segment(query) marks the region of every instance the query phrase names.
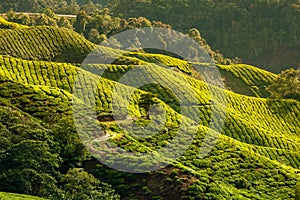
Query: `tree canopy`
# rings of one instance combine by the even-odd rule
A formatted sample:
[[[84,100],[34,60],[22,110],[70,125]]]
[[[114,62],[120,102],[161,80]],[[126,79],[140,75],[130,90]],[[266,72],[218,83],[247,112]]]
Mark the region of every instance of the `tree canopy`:
[[[289,69],[282,72],[274,83],[268,87],[268,91],[270,92],[272,97],[277,98],[286,98],[298,100],[300,101],[300,69],[297,70],[293,69]]]

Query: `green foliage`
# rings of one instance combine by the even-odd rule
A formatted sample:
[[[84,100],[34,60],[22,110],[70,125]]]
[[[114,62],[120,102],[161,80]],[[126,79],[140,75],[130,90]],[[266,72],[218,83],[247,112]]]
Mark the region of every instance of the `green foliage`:
[[[25,28],[29,26],[37,26],[37,25],[41,26],[43,25],[57,27],[61,27],[71,29],[73,29],[73,19],[66,17],[70,15],[60,16],[56,15],[50,8],[46,9],[41,13],[33,13],[29,14],[25,13],[16,13],[12,11],[7,12],[6,14],[6,18],[11,22],[8,23],[13,23],[18,24],[22,27]]]
[[[172,30],[172,26],[165,24],[161,22],[153,21],[143,17],[139,17],[126,19],[113,16],[108,8],[104,8],[104,9],[91,13],[84,9],[78,13],[74,26],[76,31],[82,34],[91,41],[99,44],[104,41],[111,36],[127,30],[148,27],[158,27]],[[197,29],[194,28],[190,30],[188,35],[204,49],[212,57],[214,61],[218,63],[225,64],[234,63],[234,60],[227,59],[219,52],[213,51],[207,43],[201,36]],[[159,42],[165,45],[176,44],[176,38],[175,41],[173,37],[170,33],[170,35],[165,35],[168,39],[162,39]],[[163,52],[156,49],[154,50],[146,49],[147,52],[152,53],[158,53],[173,56],[175,55],[170,55],[170,52]],[[138,43],[143,41],[138,41],[137,37],[135,46],[139,49]],[[149,55],[144,55],[147,59],[151,59]],[[137,32],[137,34],[141,34],[141,32]],[[159,55],[155,57],[159,59]]]
[[[248,186],[250,186],[248,182],[245,178],[241,178],[236,180],[235,181],[234,183],[236,188],[242,189],[245,188],[243,189],[247,188],[246,189],[250,187]]]
[[[75,21],[73,25],[76,32],[83,34],[86,38],[95,43],[98,44],[104,41],[109,37],[124,31],[131,29],[147,27],[160,27],[169,29],[173,29],[170,25],[164,24],[161,22],[151,21],[143,17],[124,19],[117,17],[112,16],[108,8],[100,9],[92,9],[89,5],[81,9],[78,13]],[[54,14],[51,9],[46,9],[43,14],[37,14],[37,16],[31,17],[25,14],[14,14],[12,11],[7,14],[9,20],[15,22],[28,25],[44,25],[57,27],[58,26],[72,29],[72,25],[68,19],[64,17],[59,17]],[[214,52],[202,37],[197,29],[194,28],[189,30],[189,36],[197,42],[202,48],[208,52],[215,62],[223,64],[228,64],[234,62],[234,60],[227,59],[218,51]],[[163,53],[168,55],[168,52],[161,52],[157,50],[145,50],[154,53]],[[175,43],[174,38],[170,35],[167,42]],[[162,40],[161,43],[166,44],[166,41]]]
[[[60,163],[60,159],[58,153],[59,149],[58,149],[50,136],[48,136],[46,131],[39,123],[35,122],[36,120],[16,109],[8,107],[1,107],[0,124],[2,128],[1,133],[0,160],[1,164],[0,169],[1,173],[0,178],[1,181],[0,188],[5,191],[30,194],[42,196],[47,196],[52,192],[56,190],[56,180],[55,178],[58,174],[57,170]]]
[[[71,100],[67,98],[55,102],[55,98],[51,97],[51,90],[46,97],[46,93],[37,91],[29,86],[19,86],[15,83],[1,83],[2,92],[0,95],[1,104],[8,105],[8,107],[1,107],[0,124],[0,133],[1,140],[0,147],[0,160],[1,164],[0,169],[1,173],[0,178],[1,181],[0,188],[5,191],[30,194],[45,197],[57,199],[79,199],[71,195],[68,188],[64,188],[66,182],[60,182],[60,173],[64,173],[74,166],[81,167],[80,162],[86,159],[86,153],[82,144],[79,140],[78,136],[71,121],[66,115],[68,115],[67,109],[71,106],[64,103]],[[85,191],[87,194],[95,193],[95,199],[104,199],[118,197],[111,195],[110,187],[99,182],[98,193],[92,190],[96,188],[86,188],[81,193],[83,196]],[[28,101],[22,103],[18,102],[14,102],[14,105],[21,108],[27,107],[26,111],[37,117],[35,118],[15,108],[11,108],[12,106],[3,99],[14,98],[17,91],[19,92],[19,100],[25,100],[24,95],[30,95],[36,102],[30,105],[24,106]],[[37,114],[38,112],[47,114],[52,117],[52,121],[48,120],[45,115]],[[59,112],[64,112],[64,117],[60,119],[56,117]],[[50,101],[48,106],[40,102],[44,100]],[[63,105],[64,111],[58,111],[50,107],[60,109]],[[46,128],[40,125],[40,119],[45,120],[43,124]],[[91,179],[97,183],[96,179]],[[45,105],[42,109],[41,105]],[[87,189],[91,189],[90,193]],[[62,106],[55,104],[58,103]]]
[[[48,197],[51,193],[51,192],[56,190],[56,182],[55,178],[56,172],[59,166],[59,159],[57,154],[53,154],[50,149],[48,145],[44,142],[35,141],[31,140],[25,140],[15,145],[10,146],[9,148],[5,150],[1,156],[0,160],[3,164],[0,169],[2,173],[0,177],[1,183],[1,188],[6,188],[6,191],[36,195]]]
[[[116,195],[114,190],[108,184],[102,183],[98,180],[92,175],[86,172],[79,169],[70,169],[66,175],[64,175],[62,179],[63,189],[67,198],[61,198],[64,199],[85,200],[85,199],[110,200],[120,199],[121,198],[117,195]]]
[[[277,98],[281,99],[283,98],[294,99],[300,101],[300,69],[297,70],[293,69],[288,69],[290,70],[283,71],[279,76],[274,82],[273,84],[268,87],[268,90],[273,98]]]
[[[156,103],[158,103],[157,99],[156,101],[155,99],[155,95],[150,94],[148,93],[144,93],[146,94],[142,94],[140,99],[139,106],[144,109],[145,109],[145,110],[147,114],[147,119],[149,119],[149,111],[151,107],[152,106]]]
[[[59,120],[56,125],[52,132],[53,135],[55,140],[58,143],[61,150],[60,153],[63,162],[61,165],[61,170],[64,172],[71,168],[79,167],[81,166],[83,161],[86,159],[88,154],[77,133],[76,130],[73,120],[68,117]]]
[[[77,12],[78,12],[79,8],[77,1],[71,0],[66,1],[64,0],[20,0],[22,1],[13,0],[11,1],[5,0],[1,2],[0,12],[6,12],[10,10],[13,10],[19,12],[42,12],[43,10],[48,8],[54,10],[59,13],[73,14]]]

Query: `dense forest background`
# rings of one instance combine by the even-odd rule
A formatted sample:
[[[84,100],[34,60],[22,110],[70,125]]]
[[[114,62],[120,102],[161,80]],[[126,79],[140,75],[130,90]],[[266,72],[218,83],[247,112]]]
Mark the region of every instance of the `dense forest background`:
[[[248,63],[277,73],[285,69],[292,67],[296,68],[300,66],[300,61],[298,57],[300,49],[300,4],[298,0],[284,0],[279,1],[271,0],[257,0],[253,1],[227,0],[220,1],[208,0],[175,1],[167,0],[108,0],[104,1],[100,0],[71,0],[67,1],[61,0],[56,1],[54,0],[47,1],[43,0],[15,0],[11,1],[5,0],[1,2],[0,12],[6,12],[12,9],[16,11],[39,12],[48,7],[56,13],[74,14],[78,14],[81,10],[85,10],[89,13],[108,7],[111,15],[122,19],[137,18],[142,16],[152,21],[160,21],[165,24],[169,24],[176,30],[186,33],[193,28],[197,28],[213,49],[219,50],[227,57],[232,58],[237,57],[241,58],[244,63]]]
[[[300,18],[300,2],[297,0],[257,0],[251,1],[229,0],[216,1],[214,0],[193,0],[187,1],[153,0],[143,1],[135,0],[114,0],[112,7],[113,12],[124,17],[132,17],[142,15],[152,20],[159,20],[172,25],[176,30],[185,31],[193,27],[198,28],[201,32],[203,36],[214,49],[218,49],[228,57],[239,56],[244,62],[253,64],[275,72],[279,72],[288,66],[299,66],[300,61],[298,56],[300,48],[300,28],[299,24]]]

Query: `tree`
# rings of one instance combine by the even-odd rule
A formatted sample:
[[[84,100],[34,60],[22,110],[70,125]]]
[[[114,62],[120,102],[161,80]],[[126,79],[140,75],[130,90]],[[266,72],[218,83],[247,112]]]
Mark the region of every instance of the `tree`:
[[[143,94],[142,94],[140,99],[139,106],[145,110],[147,114],[146,119],[150,119],[150,115],[149,113],[151,106],[152,106],[158,102],[155,95],[149,93],[145,93]]]
[[[78,14],[78,13],[80,9],[80,7],[76,0],[70,0],[69,4],[65,5],[64,7],[60,9],[60,12],[66,14]]]
[[[76,21],[74,25],[75,29],[76,32],[80,33],[84,33],[86,29],[86,26],[88,17],[85,11],[80,11],[77,16],[76,19]]]
[[[53,192],[57,191],[56,182],[55,178],[58,174],[57,170],[59,166],[60,160],[58,154],[53,154],[47,142],[31,140],[25,140],[11,146],[6,150],[0,154],[0,162],[1,164],[0,169],[1,173],[0,178],[0,188],[6,188],[6,191],[19,193],[23,193],[40,196],[48,197]]]
[[[101,5],[97,4],[94,4],[91,0],[87,0],[85,4],[81,7],[81,10],[83,10],[88,14],[94,13],[95,12],[101,9]]]
[[[76,131],[76,128],[72,119],[68,118],[63,118],[58,121],[58,122],[55,128],[54,128],[52,132],[54,139],[55,142],[57,142],[60,149],[60,156],[62,159],[62,163],[60,169],[62,173],[66,173],[67,172],[69,168],[81,167],[82,166],[82,162],[87,156],[87,152]]]
[[[99,31],[98,33],[97,29],[91,29],[89,33],[89,35],[88,40],[92,41],[94,43],[98,44],[99,40]]]
[[[300,101],[300,69],[297,70],[293,69],[289,69],[282,72],[274,83],[267,88],[267,90],[271,93],[271,97],[280,99],[283,98],[294,99]]]
[[[57,25],[60,27],[68,28],[69,29],[73,29],[73,27],[70,21],[65,17],[61,17],[58,22]]]
[[[40,17],[36,20],[36,24],[39,25],[45,25],[57,27],[57,23],[56,20],[44,14],[40,15]]]
[[[48,9],[45,9],[43,13],[47,16],[54,19],[55,17],[56,19],[56,15],[50,8],[46,8]]]
[[[62,189],[64,190],[66,199],[83,200],[89,199],[110,200],[117,199],[121,198],[117,195],[116,195],[114,190],[107,184],[101,182],[92,175],[82,170],[74,168],[74,169],[69,170],[67,174],[63,176],[62,181],[62,185],[63,183]]]

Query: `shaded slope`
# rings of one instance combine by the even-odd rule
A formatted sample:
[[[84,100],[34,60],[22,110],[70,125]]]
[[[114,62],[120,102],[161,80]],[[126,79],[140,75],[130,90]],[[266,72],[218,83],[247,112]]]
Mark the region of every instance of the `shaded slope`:
[[[251,96],[262,97],[268,97],[269,93],[266,91],[266,87],[274,82],[274,81],[277,77],[278,76],[274,74],[249,65],[241,64],[238,64],[234,65],[218,65],[224,77],[226,77],[225,80],[226,87],[234,92]]]

